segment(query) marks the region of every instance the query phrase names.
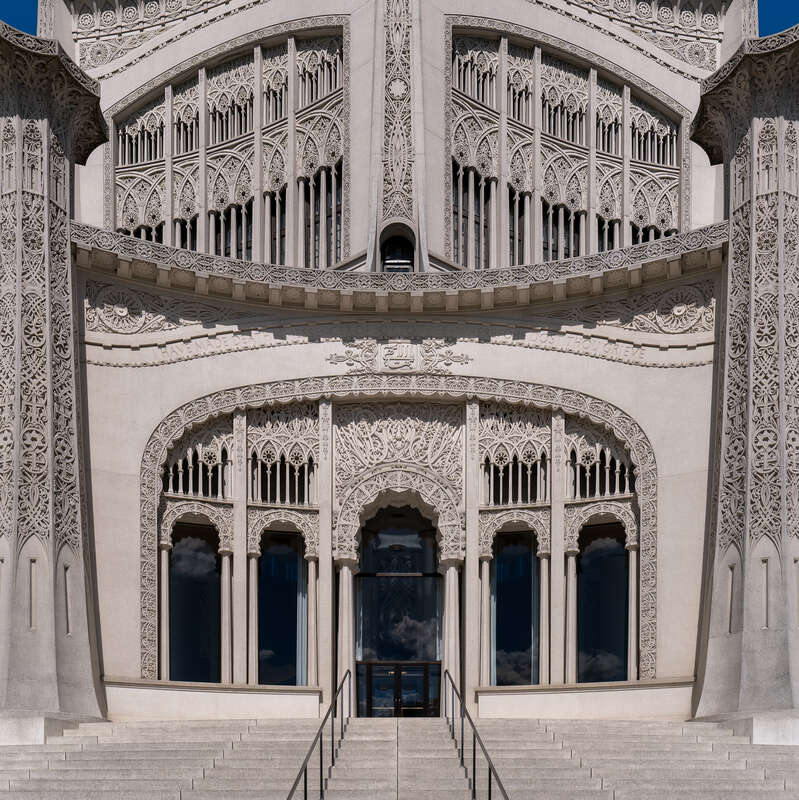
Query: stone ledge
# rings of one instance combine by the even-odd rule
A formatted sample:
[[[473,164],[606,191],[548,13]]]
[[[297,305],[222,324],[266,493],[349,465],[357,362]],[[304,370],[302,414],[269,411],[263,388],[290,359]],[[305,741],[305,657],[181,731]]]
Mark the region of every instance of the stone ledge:
[[[631,248],[567,260],[514,268],[456,272],[397,274],[308,269],[251,263],[172,248],[72,222],[71,236],[77,267],[139,281],[150,285],[192,292],[200,295],[283,308],[354,313],[450,313],[527,307],[589,298],[595,299],[606,292],[656,284],[681,276],[721,268],[726,252],[728,229],[727,222]]]

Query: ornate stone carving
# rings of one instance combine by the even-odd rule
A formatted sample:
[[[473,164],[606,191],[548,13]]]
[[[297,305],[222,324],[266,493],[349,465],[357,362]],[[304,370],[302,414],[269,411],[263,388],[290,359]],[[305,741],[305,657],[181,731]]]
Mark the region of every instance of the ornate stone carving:
[[[411,108],[412,98],[411,46],[412,24],[409,0],[385,0],[384,104],[383,167],[381,206],[381,220],[396,218],[414,221],[414,137]]]
[[[232,506],[194,500],[185,501],[168,499],[163,502],[161,511],[160,534],[160,543],[171,547],[174,525],[187,517],[203,516],[216,528],[219,539],[219,552],[231,552],[233,545],[233,511]]]
[[[128,258],[193,271],[202,275],[216,275],[273,285],[300,286],[330,290],[376,291],[477,290],[484,288],[512,287],[637,266],[645,262],[676,257],[686,252],[719,246],[728,241],[728,223],[720,223],[628,248],[528,266],[477,271],[465,270],[443,273],[432,272],[407,274],[309,269],[260,264],[174,248],[115,233],[72,221],[70,228],[72,242],[87,248],[95,247]]]
[[[542,556],[549,556],[551,549],[551,513],[549,507],[540,509],[513,509],[501,511],[481,511],[479,515],[480,521],[480,541],[479,550],[480,558],[493,558],[493,545],[495,537],[505,526],[511,526],[515,531],[521,525],[535,534],[537,545],[537,555]]]
[[[576,325],[603,325],[650,333],[677,334],[708,332],[715,330],[715,282],[704,281],[693,285],[687,284],[661,291],[635,295],[621,299],[588,304],[581,306],[574,305],[564,310],[547,313],[548,318],[567,320]]]
[[[457,502],[440,480],[437,474],[427,469],[408,466],[389,466],[370,473],[354,484],[342,500],[335,527],[334,544],[334,555],[335,559],[359,560],[359,536],[362,513],[382,498],[398,497],[400,502],[408,502],[409,496],[421,498],[439,533],[439,557],[441,561],[453,560],[462,561],[465,553],[465,535],[462,517],[458,509]]]
[[[421,342],[397,341],[382,342],[372,339],[364,339],[348,343],[343,353],[331,355],[328,360],[331,364],[344,364],[350,367],[350,373],[376,372],[411,372],[437,374],[449,374],[454,364],[468,364],[471,360],[468,355],[458,353],[443,340],[428,339]]]
[[[302,534],[305,546],[304,555],[305,559],[318,559],[319,531],[319,517],[317,511],[302,511],[276,508],[272,509],[248,508],[247,515],[248,534],[247,538],[248,553],[254,555],[260,555],[261,536],[265,530],[282,530],[282,526],[290,526],[297,531]]]
[[[372,470],[384,464],[407,464],[420,467],[437,477],[459,503],[462,493],[463,471],[463,408],[453,405],[396,403],[344,405],[337,407],[335,417],[335,458],[336,496],[340,503],[346,492]]]
[[[248,454],[258,453],[258,457],[270,463],[279,459],[282,454],[289,461],[295,451],[301,456],[299,463],[304,463],[310,456],[317,464],[319,460],[319,435],[318,403],[307,403],[299,405],[268,407],[248,412],[247,437]],[[271,455],[267,459],[267,450]]]
[[[450,401],[474,399],[484,402],[501,402],[562,411],[580,416],[611,430],[631,455],[638,477],[636,488],[640,518],[639,535],[641,552],[640,645],[640,674],[643,679],[655,677],[657,641],[657,465],[651,444],[637,423],[622,410],[604,401],[569,390],[521,382],[459,376],[418,375],[368,375],[360,374],[276,382],[227,390],[197,399],[179,408],[163,420],[153,432],[143,452],[140,482],[142,676],[155,678],[157,674],[157,601],[156,578],[157,513],[160,488],[160,467],[172,442],[180,438],[187,427],[193,427],[210,418],[242,408],[259,408],[269,404],[293,403],[328,398],[350,401],[364,397],[446,399]],[[456,503],[437,483],[438,475],[413,471],[409,467],[393,479],[372,474],[368,495],[354,497],[347,527],[347,546],[351,547],[359,525],[357,517],[363,507],[387,491],[414,492],[441,515],[446,507],[449,542],[457,541],[458,527],[462,528]],[[448,544],[448,554],[459,549]]]
[[[543,453],[550,459],[551,428],[550,415],[542,410],[494,404],[481,404],[479,433],[480,439],[479,459],[481,463],[488,457],[494,464],[498,448],[503,448],[508,462],[516,455],[521,461],[533,463]],[[524,454],[528,450],[535,454],[528,457]]]
[[[571,504],[566,506],[566,521],[565,544],[566,551],[572,553],[579,553],[579,535],[582,527],[589,523],[598,516],[612,516],[623,525],[625,532],[625,541],[627,548],[637,546],[639,542],[638,525],[635,512],[630,501],[600,501],[577,505]]]
[[[139,291],[120,283],[111,284],[88,280],[85,289],[85,312],[86,330],[92,332],[134,335],[173,330],[185,326],[202,325],[217,325],[233,319],[256,319],[258,315],[216,305],[181,300],[174,296]]]

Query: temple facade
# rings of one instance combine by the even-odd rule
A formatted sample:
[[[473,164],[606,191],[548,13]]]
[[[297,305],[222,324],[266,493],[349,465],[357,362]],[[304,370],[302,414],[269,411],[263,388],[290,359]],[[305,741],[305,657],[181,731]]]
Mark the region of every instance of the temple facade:
[[[755,0],[438,0],[40,0],[39,37],[0,27],[0,720],[19,740],[34,740],[67,719],[212,719],[320,716],[348,671],[358,716],[438,716],[447,672],[477,717],[741,719],[799,733],[799,288],[799,28],[758,39]]]

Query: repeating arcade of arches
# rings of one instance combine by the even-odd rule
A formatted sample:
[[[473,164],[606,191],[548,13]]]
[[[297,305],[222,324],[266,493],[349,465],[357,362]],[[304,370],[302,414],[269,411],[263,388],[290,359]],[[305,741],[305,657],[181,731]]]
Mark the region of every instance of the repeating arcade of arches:
[[[199,151],[200,112],[196,99],[175,107],[170,132],[164,122],[165,103],[151,103],[118,126],[116,149],[117,169],[141,164],[143,171],[116,181],[117,232],[162,244],[165,240],[165,181],[163,171],[147,167],[164,158],[164,139],[171,135],[174,156]],[[211,254],[251,260],[253,227],[252,166],[254,147],[242,152],[223,153],[219,163],[209,164],[211,198],[209,247]],[[320,173],[327,172],[328,184],[343,186],[342,144],[345,138],[340,117],[320,107],[310,117],[313,129],[298,130],[298,162],[313,165],[306,177],[309,183],[325,185]],[[251,133],[259,126],[254,117],[254,96],[252,86],[218,87],[208,105],[209,148]],[[286,193],[285,170],[274,164],[278,146],[273,146],[265,164],[265,261],[285,264],[286,243],[280,237],[286,226]],[[174,246],[195,250],[202,246],[198,241],[198,204],[197,167],[173,166],[177,186]],[[340,89],[343,84],[343,64],[340,52],[331,59],[311,59],[301,65],[298,78],[299,110],[311,106]],[[319,233],[319,222],[306,233],[305,266],[326,266],[341,259],[341,203],[335,196],[322,198],[322,209],[307,215],[312,221],[321,213],[334,218],[328,226],[331,242],[321,258],[311,245]],[[267,128],[286,121],[288,112],[287,78],[274,75],[263,86],[262,126]],[[217,68],[221,73],[239,66],[239,59]]]
[[[508,219],[504,227],[510,242],[510,266],[520,265],[533,251],[528,239],[534,229],[530,214],[539,215],[544,261],[587,254],[585,165],[573,165],[563,153],[543,164],[544,183],[551,189],[541,199],[541,209],[530,209],[533,166],[523,151],[530,143],[516,143],[510,155],[513,176],[508,186]],[[462,266],[488,267],[493,260],[486,251],[495,223],[490,207],[493,202],[492,190],[496,179],[497,122],[459,101],[455,112],[460,116],[453,130],[452,191],[453,258]],[[536,100],[530,75],[512,63],[507,74],[508,117],[532,130],[536,102],[540,105],[542,132],[564,142],[586,147],[588,118],[584,99],[564,86],[542,86],[540,97]],[[630,224],[630,236],[634,245],[677,233],[674,191],[653,176],[635,190],[634,217]],[[470,52],[456,41],[453,47],[453,89],[496,111],[498,62],[496,51]],[[643,112],[630,122],[632,159],[655,166],[676,167],[678,147],[677,128]],[[596,218],[598,249],[604,251],[622,247],[620,198],[613,179],[605,179],[600,185],[600,196],[605,199]],[[596,151],[617,157],[621,156],[622,110],[605,105],[596,115]],[[474,202],[469,197],[469,182],[476,187]],[[473,214],[475,226],[470,230],[466,227]],[[555,169],[559,161],[566,162],[566,169]]]

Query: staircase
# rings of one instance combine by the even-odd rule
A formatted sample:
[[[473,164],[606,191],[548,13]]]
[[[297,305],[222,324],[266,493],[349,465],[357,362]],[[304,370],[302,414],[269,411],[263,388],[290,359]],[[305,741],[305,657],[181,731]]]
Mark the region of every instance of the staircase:
[[[0,746],[0,799],[5,800],[239,800],[250,798],[261,800],[285,800],[310,743],[319,725],[319,719],[305,720],[255,720],[142,723],[90,723],[65,731],[63,736],[50,737],[46,745]]]
[[[482,720],[476,724],[511,800],[663,800],[797,800],[799,796],[799,747],[753,746],[746,737],[734,737],[730,730],[714,723],[697,723],[543,720]]]
[[[401,719],[356,719],[351,722],[329,781],[325,797],[334,800],[468,800],[471,796],[464,768],[462,767],[453,742],[442,719]]]
[[[799,747],[753,745],[720,725],[708,723],[482,719],[476,724],[511,800],[799,800]],[[42,745],[0,747],[0,800],[285,800],[320,720],[238,720],[234,721],[84,724]],[[469,800],[470,786],[445,722],[440,719],[352,719],[332,769],[327,736],[322,774],[328,800]],[[309,767],[309,796],[318,797],[319,759],[317,750]],[[486,799],[484,762],[478,761],[478,799]],[[465,763],[471,765],[471,742],[467,730]],[[501,797],[495,787],[492,798]]]

